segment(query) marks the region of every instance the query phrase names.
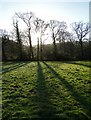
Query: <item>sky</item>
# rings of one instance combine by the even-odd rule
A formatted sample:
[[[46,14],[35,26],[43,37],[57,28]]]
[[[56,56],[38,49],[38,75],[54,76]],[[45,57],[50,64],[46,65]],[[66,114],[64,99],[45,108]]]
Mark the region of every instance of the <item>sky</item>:
[[[21,1],[17,0],[13,0],[13,3],[12,0],[0,0],[1,1],[0,4],[0,29],[7,29],[5,30],[9,31],[13,29],[13,21],[12,17],[14,16],[15,12],[30,12],[30,11],[34,12],[36,16],[46,21],[53,20],[64,21],[69,25],[71,23],[77,21],[75,22],[81,21],[85,22],[89,22],[89,2],[88,0],[84,0],[80,1],[82,0],[77,1],[79,0],[74,1],[70,0],[71,1],[64,0],[64,2],[61,0],[48,0],[50,1],[46,0],[47,1],[39,0],[23,0]]]

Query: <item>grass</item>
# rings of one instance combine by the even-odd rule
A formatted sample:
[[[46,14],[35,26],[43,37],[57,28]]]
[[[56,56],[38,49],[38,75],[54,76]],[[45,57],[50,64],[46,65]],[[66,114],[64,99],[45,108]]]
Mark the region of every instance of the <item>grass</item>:
[[[91,84],[90,77],[91,77],[90,72],[91,63],[89,62],[84,61],[84,62],[79,61],[71,62],[73,61],[69,62],[4,62],[3,64],[2,79],[3,77],[2,86],[3,88],[2,92],[3,96],[2,101],[3,107],[2,112],[2,116],[3,120],[24,120],[22,119],[29,120],[36,120],[34,119],[43,120],[91,120],[90,112],[91,110],[91,98],[90,93],[91,95],[90,82]]]

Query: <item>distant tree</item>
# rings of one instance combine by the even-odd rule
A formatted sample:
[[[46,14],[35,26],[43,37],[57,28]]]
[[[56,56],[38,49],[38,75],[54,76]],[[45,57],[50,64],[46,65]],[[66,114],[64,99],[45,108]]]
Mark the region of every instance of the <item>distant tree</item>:
[[[27,25],[28,29],[28,35],[30,47],[30,59],[34,59],[33,49],[32,45],[31,36],[31,31],[33,20],[35,16],[33,12],[28,12],[26,13],[16,13],[16,14],[19,18],[23,20],[23,22]]]
[[[4,51],[6,51],[5,48],[5,43],[6,45],[9,40],[9,36],[7,31],[2,29],[0,29],[0,35],[2,42],[2,60],[7,60],[6,52]]]
[[[13,26],[15,27],[16,33],[16,39],[19,45],[19,60],[22,60],[23,57],[22,52],[22,43],[20,34],[18,24],[18,20],[17,19],[13,19]]]
[[[76,34],[79,41],[79,43],[81,47],[81,58],[82,60],[84,56],[83,49],[83,41],[86,36],[90,31],[91,29],[91,25],[90,27],[89,23],[78,22],[74,22],[73,24],[72,22],[72,27]]]
[[[54,52],[54,60],[56,60],[57,56],[56,57],[57,52],[56,41],[58,39],[60,31],[63,33],[64,29],[66,29],[66,27],[67,27],[65,22],[60,22],[56,20],[50,20],[50,24],[49,25],[51,32],[53,42],[54,50],[53,48]]]
[[[59,37],[56,39],[60,42],[58,43],[70,41],[71,43],[74,39],[74,38],[73,34],[67,31],[66,31],[65,27],[64,30],[60,31],[58,35]]]
[[[63,53],[65,56],[65,54],[69,54],[70,59],[73,55],[74,51],[74,46],[73,41],[74,43],[74,38],[73,34],[67,31],[66,30],[65,28],[64,30],[59,32],[59,36],[57,40],[58,40],[60,45],[60,49]]]

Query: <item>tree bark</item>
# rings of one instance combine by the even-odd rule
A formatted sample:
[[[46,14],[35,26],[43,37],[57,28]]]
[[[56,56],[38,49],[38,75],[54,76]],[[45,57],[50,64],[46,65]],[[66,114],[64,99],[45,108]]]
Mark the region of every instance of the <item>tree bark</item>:
[[[29,29],[28,33],[29,31],[29,38],[30,50],[30,54],[29,58],[33,60],[34,60],[34,56],[33,51],[31,39],[30,28]]]
[[[81,38],[79,41],[81,48],[81,60],[83,60],[84,56],[83,47],[83,43]]]
[[[43,58],[43,49],[42,42],[42,38],[40,38],[40,59],[42,62]]]
[[[17,22],[16,24],[16,29],[17,41],[19,45],[19,58],[21,61],[23,57],[22,52],[22,44],[19,31],[18,24]]]
[[[37,38],[37,59],[39,62],[39,38]]]
[[[54,35],[54,32],[53,34],[53,43],[54,49],[53,47],[54,51],[53,50],[54,54],[53,52],[54,58],[55,61],[57,58],[57,54],[56,56],[57,52],[56,43]]]

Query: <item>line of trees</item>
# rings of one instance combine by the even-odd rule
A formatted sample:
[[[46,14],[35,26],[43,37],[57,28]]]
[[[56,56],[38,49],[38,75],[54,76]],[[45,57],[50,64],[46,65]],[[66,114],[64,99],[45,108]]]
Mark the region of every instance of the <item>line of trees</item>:
[[[91,50],[91,42],[87,36],[91,29],[91,25],[90,27],[89,23],[77,22],[72,23],[71,26],[74,33],[70,33],[67,29],[67,25],[66,22],[62,21],[62,22],[55,20],[50,20],[49,22],[45,22],[45,21],[35,16],[36,15],[32,12],[29,12],[25,13],[15,13],[14,17],[13,18],[13,25],[14,29],[13,38],[15,34],[15,40],[17,41],[11,40],[10,39],[10,35],[4,30],[0,30],[0,35],[2,42],[2,59],[5,60],[82,60],[91,59],[91,57],[89,53]],[[32,43],[32,31],[35,35],[36,33],[37,41],[37,45],[33,46]],[[19,27],[19,25],[22,20],[22,23],[26,25],[26,30],[21,30]],[[50,41],[51,38],[52,43],[50,44],[44,44],[46,39],[46,41]],[[27,45],[24,43],[28,42],[28,44]],[[10,48],[11,48],[13,49],[11,50]],[[46,37],[47,35],[47,39]]]

